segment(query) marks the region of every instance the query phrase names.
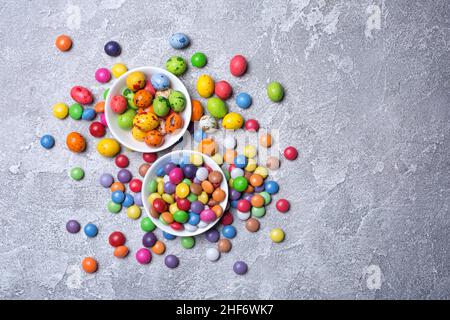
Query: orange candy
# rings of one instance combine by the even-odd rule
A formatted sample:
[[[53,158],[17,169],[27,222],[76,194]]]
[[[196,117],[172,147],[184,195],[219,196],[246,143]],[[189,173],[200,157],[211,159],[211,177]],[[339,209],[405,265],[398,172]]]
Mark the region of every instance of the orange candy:
[[[125,186],[120,182],[114,182],[111,186],[110,188],[111,192],[117,191],[118,190],[124,192],[125,190]]]
[[[258,208],[262,207],[265,203],[265,202],[264,198],[260,195],[258,194],[256,194],[252,196],[251,201],[252,206]]]
[[[257,174],[252,174],[249,179],[250,184],[255,187],[258,187],[262,185],[264,180],[261,175]]]
[[[216,215],[216,217],[218,217],[222,216],[223,212],[223,210],[221,206],[219,205],[214,205],[211,209]]]
[[[146,133],[144,140],[147,145],[153,147],[158,147],[163,144],[164,140],[164,135],[163,137],[162,133],[157,130],[151,130]]]
[[[98,268],[98,264],[96,260],[91,257],[87,257],[82,260],[82,267],[84,271],[88,273],[92,273],[96,272]]]
[[[183,122],[184,124],[182,117],[177,113],[171,113],[167,118],[165,122],[165,132],[168,133],[172,133],[179,129],[183,127]]]
[[[212,193],[212,199],[218,202],[222,202],[226,198],[226,194],[222,189],[218,188]]]
[[[123,246],[119,246],[114,249],[114,256],[118,258],[123,258],[127,256],[129,252],[129,250],[127,246],[121,245]]]
[[[203,110],[203,106],[202,106],[200,101],[196,100],[192,100],[192,108],[191,121],[199,121],[201,117],[202,117],[204,112]]]
[[[61,35],[56,38],[55,43],[56,47],[61,51],[67,51],[71,48],[72,44],[72,41],[70,37],[66,35]]]
[[[99,102],[95,104],[94,109],[97,113],[103,113],[104,111],[105,105],[105,101],[99,101]]]
[[[203,190],[204,191],[208,194],[209,194],[213,193],[214,189],[214,187],[211,182],[210,182],[206,180],[204,180],[203,182],[202,180],[201,186]]]
[[[254,191],[254,187],[252,185],[248,185],[245,191],[243,192],[248,193],[253,193]]]
[[[224,161],[229,164],[233,164],[234,163],[234,159],[237,155],[237,152],[235,150],[231,149],[227,149],[224,156]]]
[[[173,215],[169,212],[163,212],[161,215],[162,219],[167,223],[169,224],[173,222],[174,220]]]
[[[217,152],[218,148],[216,142],[212,139],[209,138],[201,140],[198,146],[198,151],[204,154],[206,154],[210,156],[212,156]]]
[[[84,151],[86,144],[85,140],[83,136],[77,132],[72,132],[67,135],[66,142],[66,144],[69,149],[70,150],[77,153]]]
[[[155,243],[151,249],[154,253],[160,255],[164,253],[165,251],[165,247],[164,243],[158,240]]]
[[[271,147],[272,143],[272,136],[269,134],[263,134],[262,136],[261,134],[259,141],[261,146],[268,148]]]
[[[139,108],[146,108],[150,106],[152,104],[153,98],[152,94],[148,91],[143,89],[138,91],[137,91],[134,96],[134,101],[135,105]]]

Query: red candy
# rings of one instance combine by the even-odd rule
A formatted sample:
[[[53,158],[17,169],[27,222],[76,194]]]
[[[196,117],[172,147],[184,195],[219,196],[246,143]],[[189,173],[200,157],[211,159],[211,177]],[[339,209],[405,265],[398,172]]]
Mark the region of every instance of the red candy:
[[[294,160],[296,159],[298,155],[298,151],[294,147],[290,146],[284,150],[284,157],[288,160]]]
[[[222,225],[230,225],[232,224],[234,219],[233,220],[233,216],[230,212],[226,212],[222,217],[221,222]]]
[[[222,80],[223,81],[216,82],[215,85],[215,94],[220,98],[223,100],[225,100],[229,98],[232,94],[232,88],[230,84],[226,81]]]
[[[243,75],[246,72],[247,68],[247,62],[245,58],[241,55],[237,55],[233,57],[230,62],[230,71],[234,76],[239,77]]]
[[[239,200],[237,204],[237,209],[241,212],[245,212],[243,213],[249,212],[251,208],[251,204],[248,200],[242,199],[240,200]]]
[[[235,168],[237,167],[233,164],[231,164],[228,166],[228,170],[231,174],[231,171]]]
[[[117,167],[121,168],[125,168],[129,165],[129,161],[128,157],[122,154],[119,154],[115,159],[115,163]]]
[[[153,207],[158,213],[162,213],[166,211],[166,205],[165,201],[159,198],[153,200]]]
[[[89,127],[89,131],[92,136],[97,137],[97,138],[102,137],[106,134],[106,130],[104,125],[100,122],[98,121],[94,121],[96,122],[92,122]]]
[[[190,201],[187,199],[183,199],[179,198],[178,200],[177,198],[177,205],[178,209],[185,211],[189,211],[190,207]]]
[[[245,122],[245,129],[248,131],[252,132],[256,132],[258,131],[260,127],[258,121],[254,119],[250,119],[246,121]]]
[[[172,222],[170,225],[171,228],[177,231],[182,231],[184,228],[183,224],[176,222]]]
[[[290,207],[290,203],[285,199],[280,199],[276,202],[276,206],[277,210],[283,213],[289,211]]]
[[[123,233],[118,231],[114,231],[116,232],[111,233],[109,237],[109,244],[114,247],[118,247],[124,245],[126,240],[126,239]]]
[[[156,92],[156,91],[150,81],[147,80],[145,85],[143,89],[148,91],[153,95],[151,96],[155,96]]]
[[[157,153],[143,153],[143,160],[149,163],[151,163],[155,162],[158,156]]]
[[[137,193],[137,192],[141,192],[142,188],[142,181],[136,178],[134,179],[132,179],[129,183],[129,187],[131,191]]]
[[[71,97],[77,102],[84,105],[90,104],[93,102],[93,98],[92,94],[87,88],[80,86],[75,86],[71,89],[70,93]]]
[[[117,95],[115,96],[113,96],[111,100],[110,105],[111,108],[114,113],[120,114],[126,111],[127,107],[127,103],[125,98],[123,96]]]

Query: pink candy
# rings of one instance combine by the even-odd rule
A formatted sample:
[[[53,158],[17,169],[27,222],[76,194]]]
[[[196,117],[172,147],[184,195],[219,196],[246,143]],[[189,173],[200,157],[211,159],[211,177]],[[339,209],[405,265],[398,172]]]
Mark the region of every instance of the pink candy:
[[[205,209],[207,210],[203,210],[200,214],[200,219],[205,222],[208,223],[213,222],[217,217],[214,211],[210,209]]]
[[[225,100],[229,98],[232,94],[232,88],[230,84],[226,81],[223,80],[221,81],[216,82],[215,87],[215,93],[220,99]]]
[[[106,119],[105,113],[101,113],[100,116],[100,122],[106,127],[108,127]]]
[[[91,104],[93,102],[93,98],[92,94],[87,88],[80,86],[75,86],[71,89],[70,93],[71,97],[77,102],[83,105]]]
[[[98,82],[103,83],[107,83],[111,78],[111,73],[108,69],[104,68],[99,68],[95,73],[95,78]]]
[[[169,179],[171,183],[175,184],[175,185],[180,183],[184,178],[184,174],[182,169],[177,167],[171,170],[169,174]]]
[[[137,251],[135,256],[138,263],[143,264],[147,264],[151,262],[152,258],[151,252],[146,248],[142,248]]]

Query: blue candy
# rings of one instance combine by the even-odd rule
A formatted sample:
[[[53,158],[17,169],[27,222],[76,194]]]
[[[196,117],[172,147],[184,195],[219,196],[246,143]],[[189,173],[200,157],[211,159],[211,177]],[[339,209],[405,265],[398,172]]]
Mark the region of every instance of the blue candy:
[[[91,223],[89,223],[84,227],[84,231],[86,235],[86,236],[91,238],[96,236],[98,234],[98,230],[97,226]]]
[[[165,167],[160,167],[157,171],[157,176],[162,177],[166,174],[164,168]]]
[[[83,110],[82,116],[82,120],[85,120],[90,121],[96,118],[96,113],[94,109],[90,108],[87,108]]]
[[[189,212],[189,218],[188,222],[190,225],[194,225],[194,226],[198,225],[198,224],[200,221],[200,215],[192,212]]]
[[[196,129],[198,130],[194,131],[194,141],[198,143],[204,139],[206,138],[206,133],[200,129]]]
[[[124,192],[120,191],[121,190],[117,190],[113,192],[111,196],[112,201],[117,204],[121,204],[123,203],[125,199],[125,195]]]
[[[252,103],[252,99],[250,95],[246,93],[239,93],[236,97],[236,103],[240,108],[245,109],[249,108]]]
[[[234,159],[234,163],[237,168],[245,168],[247,164],[247,158],[243,155],[237,155]]]
[[[183,33],[176,33],[172,35],[169,40],[170,45],[175,49],[182,49],[188,46],[190,42],[189,38]]]
[[[125,196],[125,197],[122,203],[123,206],[128,208],[129,207],[133,205],[134,203],[134,197],[130,194],[126,193]]]
[[[265,191],[269,193],[270,194],[274,194],[278,192],[279,190],[279,186],[277,182],[273,181],[266,181],[264,185]]]
[[[49,135],[45,135],[41,137],[40,142],[41,146],[45,148],[46,149],[50,149],[54,146],[55,142],[53,136]]]
[[[169,79],[166,75],[159,73],[152,75],[151,79],[151,83],[155,90],[165,90],[169,88],[170,83]]]
[[[234,200],[230,202],[230,204],[232,208],[237,208],[237,206],[238,200]]]
[[[168,240],[172,240],[176,238],[176,236],[168,233],[164,231],[163,232],[163,237]]]
[[[236,235],[236,231],[235,227],[231,225],[228,225],[223,228],[222,233],[225,238],[231,239],[235,237]]]

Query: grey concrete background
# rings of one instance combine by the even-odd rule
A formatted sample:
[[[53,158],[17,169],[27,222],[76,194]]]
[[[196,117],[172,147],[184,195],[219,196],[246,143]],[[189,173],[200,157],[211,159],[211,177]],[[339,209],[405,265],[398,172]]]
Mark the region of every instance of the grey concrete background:
[[[0,297],[6,299],[40,299],[271,298],[347,298],[351,299],[418,298],[450,298],[449,138],[449,42],[449,1],[326,1],[322,0],[282,1],[153,1],[144,6],[142,1],[105,0],[99,1],[9,1],[0,3],[0,91],[2,111],[0,173]],[[123,61],[130,68],[145,65],[161,66],[174,51],[168,46],[168,36],[179,31],[187,33],[193,44],[180,54],[187,58],[197,50],[205,52],[210,62],[203,71],[231,81],[236,91],[245,90],[253,95],[254,105],[242,113],[246,118],[257,117],[263,127],[280,128],[278,142],[280,149],[291,143],[301,151],[297,162],[284,162],[276,177],[282,188],[281,195],[291,200],[293,210],[282,216],[272,206],[262,223],[262,230],[256,234],[246,232],[242,223],[237,221],[238,236],[233,242],[234,249],[214,264],[206,260],[203,254],[210,245],[200,236],[194,250],[182,250],[178,241],[167,242],[168,252],[178,254],[182,262],[177,270],[168,270],[159,256],[148,266],[138,266],[132,256],[125,260],[115,259],[106,241],[108,233],[117,229],[125,231],[131,249],[138,249],[141,236],[138,222],[129,220],[124,212],[114,217],[104,208],[110,193],[97,185],[97,178],[103,171],[116,172],[112,161],[100,157],[94,150],[94,139],[87,134],[88,123],[54,119],[50,107],[59,100],[70,104],[69,89],[76,84],[89,86],[97,96],[105,89],[94,81],[96,68]],[[74,236],[65,232],[65,221],[76,217],[83,225],[93,221],[101,227],[99,237],[87,240],[81,233]],[[72,130],[84,132],[89,144],[88,152],[73,156],[64,146],[65,135]],[[250,62],[249,74],[240,79],[232,78],[227,70],[229,58],[238,52],[247,56]],[[269,103],[265,95],[265,83],[276,79],[285,85],[287,95],[282,104]],[[94,255],[100,263],[100,271],[93,275],[85,275],[80,269],[80,260],[87,255]],[[66,32],[73,38],[74,46],[69,53],[59,53],[54,46],[55,36]],[[102,49],[105,42],[113,38],[122,44],[123,54],[117,58],[106,57]],[[86,178],[81,182],[70,181],[66,171],[75,164],[86,168]],[[274,245],[267,236],[272,227],[282,227],[286,232],[286,242]],[[39,137],[47,132],[57,138],[56,147],[48,152],[39,146]],[[237,258],[249,263],[249,274],[236,276],[230,269]],[[182,78],[195,98],[194,83],[200,71],[192,69]],[[134,171],[140,163],[140,155],[129,153]]]

